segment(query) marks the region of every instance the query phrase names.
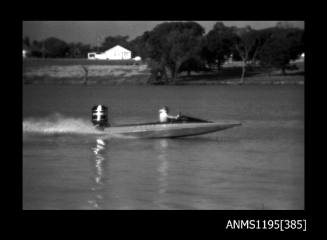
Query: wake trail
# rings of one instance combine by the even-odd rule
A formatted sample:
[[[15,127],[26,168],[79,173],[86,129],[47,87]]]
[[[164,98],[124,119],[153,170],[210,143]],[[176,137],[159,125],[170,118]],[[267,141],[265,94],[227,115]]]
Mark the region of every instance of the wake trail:
[[[103,133],[95,128],[89,120],[78,118],[65,117],[65,116],[56,113],[47,117],[41,118],[29,118],[23,119],[23,134],[43,134],[47,135],[56,134],[85,134],[102,135]]]

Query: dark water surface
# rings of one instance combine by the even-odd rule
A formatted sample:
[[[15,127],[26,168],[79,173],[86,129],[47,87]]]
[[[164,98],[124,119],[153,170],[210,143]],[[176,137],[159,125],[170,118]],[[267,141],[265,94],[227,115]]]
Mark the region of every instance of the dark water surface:
[[[23,90],[23,209],[304,209],[304,86],[113,86],[40,86],[24,85]],[[242,126],[211,134],[179,139],[131,139],[100,135],[93,128],[90,122],[90,108],[97,104],[109,105],[111,123],[137,123],[157,120],[158,108],[164,105],[170,106],[172,114],[176,114],[180,111],[184,114],[211,120],[236,120],[242,122]]]

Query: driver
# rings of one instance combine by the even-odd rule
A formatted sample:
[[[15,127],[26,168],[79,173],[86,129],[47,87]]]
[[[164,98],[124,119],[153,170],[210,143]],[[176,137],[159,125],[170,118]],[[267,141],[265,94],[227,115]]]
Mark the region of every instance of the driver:
[[[181,115],[173,116],[169,115],[169,108],[166,106],[165,106],[159,110],[159,121],[163,123],[170,122],[174,120],[177,120],[180,116]]]

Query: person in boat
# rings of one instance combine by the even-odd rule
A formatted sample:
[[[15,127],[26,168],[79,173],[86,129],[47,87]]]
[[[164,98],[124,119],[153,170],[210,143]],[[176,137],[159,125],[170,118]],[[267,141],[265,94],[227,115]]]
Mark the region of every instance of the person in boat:
[[[169,108],[166,106],[162,107],[164,108],[159,109],[159,121],[163,123],[172,122],[175,120],[179,119],[180,115],[174,116],[169,115]]]

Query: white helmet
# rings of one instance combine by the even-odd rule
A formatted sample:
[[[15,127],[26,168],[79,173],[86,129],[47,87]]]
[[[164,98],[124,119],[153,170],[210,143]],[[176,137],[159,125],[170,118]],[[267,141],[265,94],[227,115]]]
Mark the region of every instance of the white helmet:
[[[166,106],[162,107],[159,111],[161,114],[161,112],[165,112],[168,113],[169,112],[169,108]]]

